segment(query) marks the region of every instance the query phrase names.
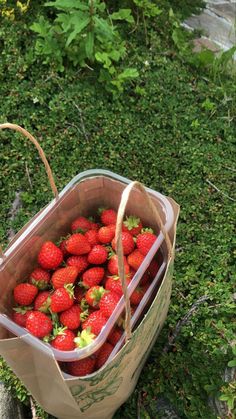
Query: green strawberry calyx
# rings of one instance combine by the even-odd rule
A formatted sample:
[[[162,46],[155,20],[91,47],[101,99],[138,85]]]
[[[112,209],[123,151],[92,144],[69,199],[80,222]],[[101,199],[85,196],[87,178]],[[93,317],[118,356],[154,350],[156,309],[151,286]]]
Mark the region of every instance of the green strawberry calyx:
[[[64,287],[67,291],[70,297],[73,298],[74,298],[74,288],[75,288],[72,284],[68,283],[70,284],[65,284]]]
[[[43,280],[35,280],[35,279],[31,277],[30,280],[31,278],[31,283],[36,286],[39,290],[45,290],[47,289],[49,284],[48,283],[47,281]]]
[[[141,233],[141,234],[146,233],[150,233],[154,234],[154,233],[153,229],[149,228],[142,228]]]
[[[18,313],[25,314],[27,311],[32,310],[33,310],[33,307],[31,306],[19,306],[21,307],[17,307],[13,308],[14,311]]]
[[[129,216],[130,217],[126,216],[126,221],[125,219],[124,224],[128,229],[128,230],[132,230],[134,228],[138,227],[140,223],[140,218],[139,218],[135,216],[131,215]]]
[[[90,295],[94,302],[93,304],[95,307],[100,300],[106,291],[101,285],[98,289],[94,289]]]
[[[95,334],[91,333],[91,329],[92,328],[88,327],[80,333],[80,331],[77,336],[74,340],[75,343],[78,349],[79,347],[80,349],[85,347],[92,343],[94,339],[96,336]]]

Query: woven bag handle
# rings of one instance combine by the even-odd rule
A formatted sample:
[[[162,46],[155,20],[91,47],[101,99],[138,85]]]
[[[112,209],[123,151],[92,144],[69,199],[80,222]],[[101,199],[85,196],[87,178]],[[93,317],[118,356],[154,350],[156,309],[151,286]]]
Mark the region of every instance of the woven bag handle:
[[[0,124],[0,129],[9,129],[20,132],[22,134],[27,138],[34,144],[38,151],[41,159],[43,161],[52,191],[55,198],[56,199],[58,199],[58,191],[54,181],[53,175],[47,159],[43,150],[36,139],[25,129],[18,125],[9,123],[3,123],[5,124]],[[0,246],[0,258],[4,258],[4,255],[1,244]]]
[[[115,235],[116,239],[116,245],[118,260],[118,273],[121,280],[125,303],[125,323],[126,341],[130,339],[131,335],[131,313],[130,302],[128,293],[127,284],[125,278],[125,273],[123,257],[123,249],[121,236],[123,220],[127,203],[129,199],[131,193],[134,188],[138,189],[143,195],[145,199],[146,203],[157,222],[158,226],[164,237],[166,242],[168,254],[168,260],[172,255],[172,246],[171,241],[162,221],[157,209],[153,203],[151,199],[144,186],[139,182],[136,181],[132,182],[123,190],[117,216],[116,231]]]

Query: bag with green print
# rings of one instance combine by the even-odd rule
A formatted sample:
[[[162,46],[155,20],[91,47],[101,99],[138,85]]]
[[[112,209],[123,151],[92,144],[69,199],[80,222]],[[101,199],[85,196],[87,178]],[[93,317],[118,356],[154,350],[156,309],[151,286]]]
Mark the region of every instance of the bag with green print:
[[[0,353],[15,373],[37,401],[47,412],[60,419],[107,419],[112,418],[116,410],[126,401],[133,391],[146,360],[161,330],[167,315],[170,301],[175,247],[176,227],[179,211],[179,207],[173,200],[144,187],[139,182],[133,182],[107,171],[93,170],[83,181],[82,186],[86,185],[85,197],[88,201],[95,194],[100,201],[101,197],[99,187],[103,192],[106,205],[118,209],[118,217],[116,229],[117,251],[119,262],[119,275],[122,280],[126,313],[125,324],[125,342],[116,354],[106,362],[100,370],[84,377],[75,377],[69,376],[63,372],[63,365],[56,360],[50,346],[34,344],[27,335],[14,337],[0,326]],[[137,323],[133,325],[130,311],[129,294],[125,280],[121,239],[121,231],[124,213],[134,214],[144,220],[145,225],[150,225],[155,231],[159,231],[158,239],[162,237],[161,244],[161,251],[165,264],[165,268],[147,306],[142,306],[142,315]],[[1,295],[0,300],[0,307],[10,303],[7,297],[11,291],[9,282],[0,280]],[[67,201],[63,215],[63,219],[74,216],[72,201]],[[12,276],[26,264],[22,258],[14,266]],[[166,215],[161,202],[162,197],[168,204],[170,210]],[[152,248],[147,256],[150,263],[157,250]],[[30,247],[28,253],[24,252],[22,257],[28,258],[32,256]],[[79,198],[77,192],[73,189],[72,200]],[[57,222],[61,225],[57,206]],[[46,229],[44,234],[49,234]],[[14,252],[14,258],[18,257]],[[4,270],[4,266],[0,270]]]

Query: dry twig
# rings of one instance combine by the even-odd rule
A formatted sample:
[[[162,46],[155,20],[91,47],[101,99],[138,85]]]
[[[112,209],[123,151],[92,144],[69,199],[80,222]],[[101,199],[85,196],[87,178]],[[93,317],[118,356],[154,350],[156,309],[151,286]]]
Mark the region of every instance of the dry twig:
[[[210,180],[206,179],[206,182],[214,189],[222,195],[231,200],[232,201],[236,202],[236,200],[223,192],[213,184]]]

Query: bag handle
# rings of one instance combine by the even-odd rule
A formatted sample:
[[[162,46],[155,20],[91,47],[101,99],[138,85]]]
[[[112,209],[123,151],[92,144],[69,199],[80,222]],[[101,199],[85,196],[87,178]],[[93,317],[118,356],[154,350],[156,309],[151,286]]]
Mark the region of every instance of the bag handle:
[[[8,128],[9,129],[20,132],[22,134],[27,138],[34,144],[38,151],[41,159],[43,161],[52,191],[54,196],[57,201],[58,197],[58,191],[54,181],[53,175],[50,166],[43,150],[36,139],[25,129],[18,125],[10,123],[3,123],[5,124],[0,124],[0,129],[4,129]],[[0,258],[4,258],[4,254],[3,252],[1,244],[0,246]]]
[[[117,216],[116,230],[115,234],[116,240],[116,245],[118,260],[118,273],[121,280],[125,303],[125,330],[126,336],[125,341],[127,342],[131,337],[131,313],[130,302],[128,293],[127,284],[125,278],[125,273],[123,257],[123,249],[121,237],[123,220],[127,203],[129,199],[131,193],[134,188],[138,189],[143,195],[145,199],[147,205],[150,209],[155,218],[160,229],[165,239],[167,247],[168,255],[168,261],[172,255],[172,246],[171,241],[169,235],[164,226],[160,216],[157,209],[153,203],[150,197],[145,188],[141,183],[137,181],[133,181],[124,189],[122,194]]]

